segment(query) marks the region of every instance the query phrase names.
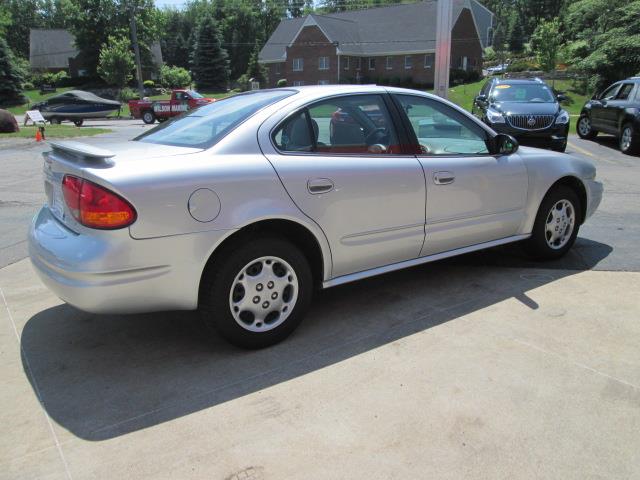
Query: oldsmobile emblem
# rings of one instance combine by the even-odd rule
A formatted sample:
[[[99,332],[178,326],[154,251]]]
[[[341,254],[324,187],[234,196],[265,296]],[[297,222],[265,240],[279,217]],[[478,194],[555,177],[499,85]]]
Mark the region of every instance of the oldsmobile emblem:
[[[528,118],[527,123],[529,127],[531,127],[535,126],[536,121],[534,116],[530,115]]]

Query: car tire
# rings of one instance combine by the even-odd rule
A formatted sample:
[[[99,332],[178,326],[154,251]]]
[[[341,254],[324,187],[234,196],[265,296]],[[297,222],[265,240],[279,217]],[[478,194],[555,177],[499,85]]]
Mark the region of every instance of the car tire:
[[[634,131],[633,125],[630,122],[622,126],[619,143],[621,152],[625,154],[634,155],[640,153],[640,134]]]
[[[581,203],[575,191],[568,187],[560,185],[551,189],[544,198],[537,213],[531,237],[525,241],[525,248],[532,257],[542,260],[552,260],[562,257],[572,247],[578,234],[581,217]]]
[[[152,124],[154,123],[156,119],[155,115],[152,110],[148,110],[142,113],[142,119],[145,124]]]
[[[253,241],[248,241],[220,252],[205,270],[200,293],[200,314],[206,326],[216,331],[233,345],[249,349],[263,348],[277,343],[289,336],[301,322],[311,302],[313,282],[310,266],[304,254],[293,243],[278,237],[268,237]]]
[[[83,124],[83,119],[77,119],[79,120],[74,120],[73,122],[76,127],[81,127]]]
[[[589,140],[593,139],[597,136],[598,132],[592,128],[590,119],[588,115],[581,115],[576,125],[576,131],[579,137],[583,139],[589,139]]]
[[[53,125],[57,125],[61,124],[62,120],[61,118],[57,117],[51,117],[49,120],[50,124]]]

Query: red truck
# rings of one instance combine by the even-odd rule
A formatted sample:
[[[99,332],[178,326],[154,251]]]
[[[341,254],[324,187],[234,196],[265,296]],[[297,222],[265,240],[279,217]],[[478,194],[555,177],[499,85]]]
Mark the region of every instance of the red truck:
[[[207,98],[192,90],[184,90],[173,90],[169,100],[132,100],[128,102],[130,113],[136,119],[141,118],[146,124],[150,124],[154,123],[156,119],[161,122],[178,115],[184,112],[215,101],[215,99]]]

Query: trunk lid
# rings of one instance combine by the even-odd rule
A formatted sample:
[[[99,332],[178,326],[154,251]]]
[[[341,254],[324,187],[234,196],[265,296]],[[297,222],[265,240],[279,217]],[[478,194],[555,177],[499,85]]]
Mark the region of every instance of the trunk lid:
[[[121,170],[126,169],[128,165],[133,165],[138,161],[156,158],[185,155],[200,152],[201,149],[161,145],[132,141],[109,144],[108,149],[75,141],[66,141],[62,142],[48,142],[53,150],[43,153],[44,161],[43,169],[44,179],[44,186],[48,208],[57,219],[74,231],[85,228],[79,224],[67,209],[62,189],[62,182],[64,175],[69,174],[95,182],[117,193],[122,195],[118,188],[111,184],[108,179],[112,170]],[[100,172],[107,174],[103,176]]]

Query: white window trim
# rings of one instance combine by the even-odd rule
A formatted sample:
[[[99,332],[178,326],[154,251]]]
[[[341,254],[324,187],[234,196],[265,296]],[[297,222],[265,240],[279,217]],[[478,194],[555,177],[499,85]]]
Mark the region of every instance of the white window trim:
[[[345,70],[349,70],[350,66],[350,58],[349,56],[346,56],[342,57],[344,60],[344,65],[343,69]]]
[[[293,86],[304,86],[304,81],[297,80],[293,82]]]
[[[294,58],[293,60],[292,71],[303,71],[304,67],[304,62],[303,58]],[[296,63],[298,63],[298,68],[296,68]]]
[[[362,62],[362,57],[357,57],[356,70],[360,71],[361,70]]]
[[[413,65],[413,60],[412,56],[408,55],[407,54],[404,58],[404,66],[405,70],[409,70],[412,69]],[[410,64],[407,63],[408,59],[410,62]]]
[[[424,57],[424,63],[423,65],[425,69],[432,69],[435,62],[435,55],[431,53],[427,53]],[[427,58],[432,58],[431,64],[428,65],[427,62]]]
[[[386,56],[385,61],[385,66],[386,70],[391,70],[393,69],[392,60],[392,56]]]
[[[318,70],[324,71],[329,70],[330,66],[330,61],[328,56],[320,56],[322,57],[318,57]],[[323,60],[327,62],[326,63],[325,66],[321,65]]]
[[[368,60],[368,70],[372,71],[375,70],[375,57],[369,57]],[[374,66],[372,68],[372,61],[374,62]]]

